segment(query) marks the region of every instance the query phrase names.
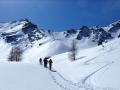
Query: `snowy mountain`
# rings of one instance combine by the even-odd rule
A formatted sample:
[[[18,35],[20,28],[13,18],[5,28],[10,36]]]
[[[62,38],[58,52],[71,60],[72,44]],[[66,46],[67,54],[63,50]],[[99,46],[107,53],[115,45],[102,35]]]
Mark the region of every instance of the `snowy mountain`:
[[[23,19],[21,20],[10,22],[1,22],[0,25],[0,53],[1,51],[0,60],[0,89],[3,90],[79,90],[83,89],[86,90],[119,90],[120,88],[119,84],[120,82],[120,77],[119,79],[120,73],[119,69],[120,67],[120,45],[119,47],[120,41],[120,21],[115,22],[105,27],[101,27],[97,26],[91,27],[83,26],[78,30],[74,29],[70,29],[65,31],[59,32],[54,32],[50,30],[46,30],[38,28],[38,26],[34,24],[30,21],[27,19]],[[8,62],[8,59],[11,49],[16,46],[20,46],[19,47],[24,50],[22,56],[22,61],[20,62]],[[52,72],[42,66],[39,65],[39,58],[44,58],[46,57],[50,57],[53,61],[53,70],[57,71],[56,72]],[[71,52],[71,45],[73,41],[74,39],[77,48],[76,61],[71,61],[69,56]]]
[[[27,19],[21,19],[21,20],[9,22],[4,22],[0,23],[0,37],[4,39],[7,43],[10,43],[14,45],[23,44],[27,47],[27,45],[28,45],[34,42],[35,41],[37,41],[46,37],[50,38],[59,39],[63,40],[66,39],[70,38],[71,39],[70,37],[76,38],[77,40],[81,40],[85,38],[90,38],[88,39],[92,42],[96,42],[98,44],[102,42],[107,41],[113,38],[118,36],[120,32],[120,22],[118,21],[109,25],[110,26],[104,27],[97,27],[99,26],[94,27],[90,27],[90,28],[86,26],[83,26],[79,29],[81,30],[70,29],[63,32],[53,32],[49,30],[47,30],[39,29],[37,26]]]
[[[22,44],[27,46],[29,44],[36,40],[42,39],[41,38],[45,35],[38,29],[37,25],[32,24],[31,22],[26,19],[25,20],[13,21],[14,22],[4,23],[0,23],[0,37],[4,39],[7,43],[10,43],[14,45],[20,44],[18,45]]]

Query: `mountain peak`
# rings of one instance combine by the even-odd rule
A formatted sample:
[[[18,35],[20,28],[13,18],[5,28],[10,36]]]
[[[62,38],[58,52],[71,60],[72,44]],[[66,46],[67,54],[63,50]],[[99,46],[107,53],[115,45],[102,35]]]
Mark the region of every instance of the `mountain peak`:
[[[20,19],[22,20],[14,21],[13,21],[9,23],[5,23],[1,25],[0,30],[0,34],[1,38],[6,39],[4,40],[8,43],[14,44],[17,45],[15,44],[20,44],[24,42],[26,43],[24,44],[28,44],[31,43],[36,40],[41,39],[43,37],[43,33],[41,32],[40,31],[37,26],[37,25],[34,24],[27,19]]]
[[[42,39],[42,38],[47,36],[48,38],[51,37],[49,38],[53,37],[56,38],[61,37],[59,38],[63,37],[63,39],[67,38],[69,41],[69,38],[77,38],[75,39],[80,40],[88,38],[90,40],[88,41],[95,42],[103,42],[109,39],[112,39],[116,35],[117,37],[119,33],[120,35],[120,21],[117,21],[113,23],[106,27],[95,26],[91,28],[90,28],[87,26],[82,26],[79,30],[75,29],[69,29],[61,33],[62,32],[51,32],[50,31],[51,35],[48,34],[37,27],[38,26],[34,24],[29,20],[25,18],[26,19],[21,19],[17,21],[13,21],[9,23],[10,22],[6,23],[0,24],[0,34],[1,38],[5,39],[6,42],[14,44],[19,44],[24,42],[28,44],[33,42],[34,41]],[[113,35],[113,33],[115,30],[116,32]]]

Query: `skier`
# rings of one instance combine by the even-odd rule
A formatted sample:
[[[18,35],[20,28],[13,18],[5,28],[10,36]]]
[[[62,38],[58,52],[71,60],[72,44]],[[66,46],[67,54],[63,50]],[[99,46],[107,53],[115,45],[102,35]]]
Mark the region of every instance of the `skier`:
[[[48,61],[47,58],[44,58],[44,67],[47,68]]]
[[[52,64],[53,62],[51,58],[49,61],[49,69],[52,70]]]
[[[39,62],[42,66],[42,58],[41,59],[40,57]]]

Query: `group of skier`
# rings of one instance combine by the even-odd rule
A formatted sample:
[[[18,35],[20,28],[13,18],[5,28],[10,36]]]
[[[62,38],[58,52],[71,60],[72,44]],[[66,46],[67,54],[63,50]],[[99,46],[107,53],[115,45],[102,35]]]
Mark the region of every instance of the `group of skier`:
[[[42,58],[39,59],[39,62],[41,65],[44,64],[44,67],[47,68],[49,63],[49,69],[52,70],[52,63],[53,63],[52,59],[50,59],[46,57],[42,60]],[[49,59],[49,60],[48,61],[48,59]]]

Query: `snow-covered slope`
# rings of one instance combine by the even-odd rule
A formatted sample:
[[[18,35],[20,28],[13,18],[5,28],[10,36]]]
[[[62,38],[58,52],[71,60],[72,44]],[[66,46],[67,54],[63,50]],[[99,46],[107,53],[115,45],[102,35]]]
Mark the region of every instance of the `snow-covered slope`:
[[[59,86],[54,83],[50,75],[49,76],[49,71],[46,69],[38,65],[31,64],[17,63],[0,63],[0,89],[3,90],[62,90]]]
[[[104,47],[100,46],[95,47],[91,48],[83,49],[79,49],[79,50],[76,61],[70,61],[69,57],[68,59],[69,52],[68,52],[61,54],[56,55],[52,57],[54,63],[53,64],[53,69],[57,71],[57,73],[55,72],[52,73],[53,76],[50,75],[49,71],[42,67],[38,64],[33,64],[35,58],[39,59],[37,55],[36,57],[32,53],[26,52],[30,54],[25,57],[29,57],[33,55],[34,58],[29,58],[29,60],[28,61],[32,63],[30,64],[23,60],[22,62],[18,63],[5,63],[1,62],[0,67],[0,76],[1,82],[0,80],[1,89],[9,90],[10,89],[14,90],[15,89],[21,90],[28,89],[32,90],[36,89],[51,90],[59,90],[60,88],[60,86],[64,88],[70,88],[70,90],[86,89],[88,85],[90,89],[95,89],[95,90],[99,89],[103,90],[111,89],[113,90],[120,89],[119,84],[120,82],[119,77],[120,59],[119,61],[120,55],[119,54],[120,49],[119,45],[120,43],[120,39],[115,39],[108,43],[104,44]],[[52,78],[57,81],[54,82],[58,83],[58,87],[57,84],[53,83]],[[32,51],[36,54],[40,52]],[[41,53],[41,55],[43,54],[44,56],[44,53]],[[35,49],[35,50],[39,51],[36,49]],[[64,79],[65,77],[65,81]],[[42,86],[41,84],[42,82]]]
[[[55,69],[60,73],[67,79],[77,83],[81,83],[87,84],[91,86],[91,88],[102,89],[120,89],[119,82],[120,84],[120,77],[119,79],[120,73],[119,69],[120,67],[120,39],[116,39],[106,44],[104,44],[104,47],[100,46],[95,47],[87,49],[81,50],[80,49],[77,58],[79,59],[75,61],[74,62],[69,60],[71,59],[68,58],[69,52],[67,53],[62,54],[54,56],[52,58],[54,61],[54,69]]]
[[[120,77],[119,79],[120,73],[119,69],[120,67],[120,59],[119,61],[120,55],[120,39],[118,38],[120,33],[120,22],[118,21],[109,25],[110,26],[104,27],[94,27],[90,28],[86,26],[81,27],[80,30],[71,29],[63,32],[53,32],[49,30],[44,30],[40,29],[29,21],[25,19],[26,20],[13,21],[15,22],[0,23],[0,52],[1,50],[0,60],[1,64],[0,65],[0,89],[5,90],[29,90],[40,90],[38,89],[45,90],[59,90],[63,89],[70,90],[88,89],[95,90],[99,89],[102,90],[113,89],[111,90],[120,89],[119,82],[120,84]],[[10,53],[11,48],[18,46],[24,50],[23,54],[22,55],[22,61],[19,63],[8,63],[7,59]],[[50,57],[53,61],[53,69],[57,71],[55,72],[50,72],[37,64],[39,64],[39,58],[44,58],[46,57]],[[71,61],[69,57],[71,48],[71,44],[73,40],[75,40],[78,51],[76,61]],[[55,83],[52,82],[53,79]]]
[[[0,58],[0,62],[6,62],[10,53],[12,46],[11,45],[6,43],[4,40],[0,40],[0,53],[1,51]]]

